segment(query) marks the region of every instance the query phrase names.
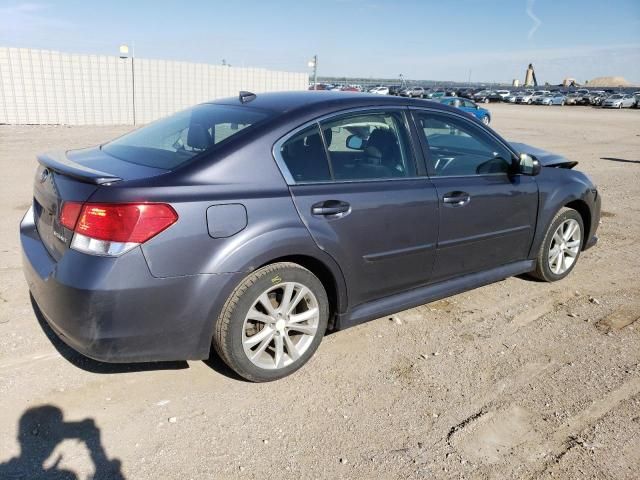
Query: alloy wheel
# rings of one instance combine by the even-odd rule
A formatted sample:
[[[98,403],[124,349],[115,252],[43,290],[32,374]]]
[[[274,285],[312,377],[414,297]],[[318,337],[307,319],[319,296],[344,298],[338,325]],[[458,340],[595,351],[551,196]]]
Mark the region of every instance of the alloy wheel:
[[[242,333],[242,342],[244,353],[253,364],[264,369],[278,369],[286,367],[297,361],[309,348],[318,332],[320,312],[317,298],[307,286],[296,282],[284,282],[270,288],[263,292],[252,305],[245,317]]]
[[[557,275],[561,275],[571,268],[579,253],[581,242],[581,230],[580,226],[576,220],[570,218],[561,223],[556,230],[553,236],[549,247],[548,260],[549,267],[552,272]]]

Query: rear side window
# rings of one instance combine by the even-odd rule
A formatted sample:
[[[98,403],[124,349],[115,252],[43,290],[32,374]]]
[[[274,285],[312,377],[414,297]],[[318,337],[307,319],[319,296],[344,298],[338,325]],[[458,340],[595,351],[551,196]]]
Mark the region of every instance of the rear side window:
[[[464,176],[507,173],[511,167],[512,155],[510,151],[477,126],[456,116],[432,112],[416,112],[416,118],[419,129],[424,135],[429,148],[429,159],[436,176]]]
[[[372,180],[415,176],[415,164],[411,155],[406,131],[404,125],[404,117],[401,112],[385,113],[363,113],[345,116],[338,119],[321,123],[333,173],[335,180]]]
[[[280,153],[282,158],[285,162],[288,170],[296,183],[303,182],[324,182],[332,180],[325,150],[318,126],[316,124],[296,134],[290,138],[282,145]]]
[[[132,132],[102,146],[105,152],[119,159],[136,164],[170,170],[174,169],[199,154],[212,149],[225,140],[236,135],[255,124],[264,120],[269,116],[266,112],[249,107],[213,104],[203,104],[167,117]]]

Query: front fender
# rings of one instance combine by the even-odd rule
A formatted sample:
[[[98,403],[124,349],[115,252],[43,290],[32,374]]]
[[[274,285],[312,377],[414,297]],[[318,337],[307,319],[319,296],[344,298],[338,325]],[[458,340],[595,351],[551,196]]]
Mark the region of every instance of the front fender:
[[[596,208],[595,187],[586,175],[579,171],[552,167],[542,167],[541,173],[536,177],[539,187],[539,203],[536,229],[529,254],[529,259],[535,259],[549,227],[553,219],[559,210],[568,204],[575,201],[581,201],[585,203],[589,210],[592,220],[597,216]],[[585,232],[585,235],[590,236],[596,231],[592,226],[589,232]]]

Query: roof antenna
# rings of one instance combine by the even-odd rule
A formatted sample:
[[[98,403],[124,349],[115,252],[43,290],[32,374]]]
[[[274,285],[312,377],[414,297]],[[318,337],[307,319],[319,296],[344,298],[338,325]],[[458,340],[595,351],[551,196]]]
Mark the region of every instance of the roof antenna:
[[[256,94],[246,91],[240,91],[239,94],[239,99],[242,104],[247,103],[255,99],[256,98]]]

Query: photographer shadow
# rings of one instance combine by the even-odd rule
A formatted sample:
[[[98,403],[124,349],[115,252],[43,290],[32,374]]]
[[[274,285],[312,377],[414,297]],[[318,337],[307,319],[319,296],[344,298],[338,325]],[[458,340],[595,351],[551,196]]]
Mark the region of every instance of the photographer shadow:
[[[50,467],[45,467],[44,464],[54,451],[55,447],[63,441],[69,439],[73,439],[83,442],[88,449],[95,471],[92,479],[124,480],[120,460],[108,458],[100,437],[100,431],[93,419],[87,419],[77,422],[67,422],[63,420],[63,413],[60,408],[53,405],[44,405],[30,408],[23,413],[19,421],[18,441],[20,446],[20,455],[0,464],[0,479],[37,479],[74,480],[78,478],[78,474],[70,470],[58,468],[63,455],[58,456]]]

